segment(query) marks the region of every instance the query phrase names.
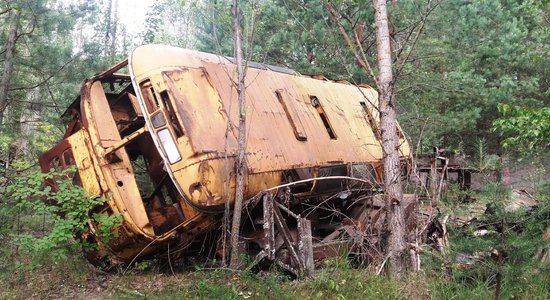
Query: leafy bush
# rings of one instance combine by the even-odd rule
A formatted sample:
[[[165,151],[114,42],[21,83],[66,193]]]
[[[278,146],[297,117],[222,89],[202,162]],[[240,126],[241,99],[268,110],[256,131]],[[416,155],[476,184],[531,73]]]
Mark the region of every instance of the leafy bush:
[[[503,116],[493,122],[493,131],[499,132],[506,137],[503,142],[503,146],[510,149],[517,148],[517,150],[524,151],[531,154],[536,149],[546,147],[550,141],[550,107],[534,108],[527,108],[503,104],[498,104],[498,110]]]
[[[90,214],[91,209],[96,206],[104,204],[106,200],[96,195],[90,195],[82,187],[74,185],[72,181],[75,169],[71,168],[66,170],[43,173],[35,168],[30,168],[21,176],[14,177],[5,188],[0,190],[0,194],[4,194],[6,201],[3,209],[10,209],[17,214],[17,223],[10,226],[16,230],[11,234],[17,245],[17,250],[29,255],[35,264],[45,260],[59,261],[66,259],[69,251],[88,249],[92,246],[76,238],[86,231],[90,222],[98,223],[98,234],[107,240],[117,234],[113,229],[119,225],[121,221],[120,215]],[[44,183],[49,180],[55,182],[56,191]]]

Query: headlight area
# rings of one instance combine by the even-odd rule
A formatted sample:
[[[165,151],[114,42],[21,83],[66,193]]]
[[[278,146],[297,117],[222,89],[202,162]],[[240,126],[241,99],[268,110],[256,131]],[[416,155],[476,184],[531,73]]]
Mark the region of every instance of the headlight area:
[[[173,164],[181,160],[181,156],[178,150],[175,142],[169,130],[170,129],[165,128],[157,132],[157,134],[167,156],[170,163],[171,164]]]

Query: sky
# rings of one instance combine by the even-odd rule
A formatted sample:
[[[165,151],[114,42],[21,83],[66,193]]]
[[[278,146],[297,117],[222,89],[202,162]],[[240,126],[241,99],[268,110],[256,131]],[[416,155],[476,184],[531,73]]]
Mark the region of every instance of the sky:
[[[144,21],[147,11],[154,1],[142,0],[118,0],[118,15],[119,21],[127,28],[127,33],[131,36],[135,36],[144,30]]]

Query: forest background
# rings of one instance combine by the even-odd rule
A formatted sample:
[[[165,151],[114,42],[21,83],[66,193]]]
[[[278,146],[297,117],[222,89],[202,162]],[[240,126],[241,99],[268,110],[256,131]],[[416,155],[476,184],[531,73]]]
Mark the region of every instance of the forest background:
[[[480,190],[491,202],[496,198],[488,179],[506,167],[518,170],[513,181],[533,194],[543,203],[548,200],[548,144],[550,140],[550,2],[546,0],[466,0],[446,1],[424,0],[403,0],[389,2],[393,55],[404,60],[395,83],[398,119],[417,155],[430,153],[433,146],[441,146],[459,156],[486,175]],[[35,274],[22,266],[30,263],[22,257],[23,248],[16,246],[23,234],[36,234],[36,226],[44,232],[53,225],[47,221],[21,218],[17,199],[6,191],[19,178],[31,178],[37,169],[37,156],[52,147],[63,135],[66,123],[60,116],[68,105],[75,99],[84,80],[125,58],[130,50],[140,44],[161,43],[232,56],[230,2],[221,0],[162,0],[150,5],[142,21],[135,24],[127,21],[128,2],[113,0],[72,1],[40,0],[0,0],[0,13],[0,123],[0,267],[2,280],[15,280],[12,275]],[[334,80],[343,80],[375,86],[341,36],[337,25],[321,1],[293,0],[243,1],[244,53],[249,60],[288,67],[304,74],[318,74]],[[342,16],[338,23],[358,38],[371,65],[375,65],[375,47],[372,4],[366,1],[334,0],[333,4]],[[466,292],[470,283],[484,291],[493,290],[492,273],[478,275],[451,276],[453,286],[444,281],[436,283],[453,291],[462,289]],[[538,241],[548,221],[547,216],[541,225],[522,238],[528,240],[538,235]],[[517,246],[533,255],[538,246],[519,238]],[[339,281],[329,283],[321,283],[329,292],[339,287]],[[539,266],[529,265],[528,272],[541,273]],[[451,210],[456,204],[452,194],[447,201]],[[441,265],[452,260],[428,258]],[[549,282],[539,285],[548,293]],[[510,291],[518,290],[510,282]],[[43,267],[48,264],[41,262],[34,264]],[[549,210],[539,209],[540,216]]]

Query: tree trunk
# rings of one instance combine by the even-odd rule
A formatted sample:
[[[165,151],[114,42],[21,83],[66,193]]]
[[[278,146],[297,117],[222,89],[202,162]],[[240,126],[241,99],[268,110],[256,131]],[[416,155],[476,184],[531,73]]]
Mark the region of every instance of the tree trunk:
[[[407,254],[406,233],[404,210],[402,203],[403,195],[400,174],[400,164],[398,148],[399,147],[396,123],[395,100],[393,93],[393,79],[391,49],[386,0],[373,0],[375,15],[376,36],[379,73],[378,79],[379,87],[379,104],[383,151],[385,199],[387,235],[387,249],[390,274],[397,278],[401,277],[406,273],[409,258]]]
[[[232,8],[233,30],[234,48],[238,81],[238,85],[237,89],[239,104],[239,126],[238,149],[236,167],[236,189],[231,234],[231,246],[230,267],[234,269],[238,268],[240,263],[239,250],[238,246],[242,208],[242,204],[244,195],[244,178],[247,167],[245,157],[246,135],[246,114],[245,87],[244,83],[245,77],[242,51],[241,44],[241,38],[242,32],[239,17],[239,0],[233,0]]]
[[[110,64],[115,64],[116,46],[117,35],[118,15],[118,1],[114,0],[113,16],[112,17],[110,32],[111,43],[109,51],[108,50],[109,56],[109,60]]]
[[[111,37],[111,23],[112,19],[111,19],[113,3],[113,0],[108,0],[108,4],[107,8],[106,17],[105,34],[104,41],[103,53],[104,57],[108,57],[110,53],[109,48]]]
[[[21,9],[18,8],[13,10],[10,22],[8,36],[5,49],[4,68],[0,82],[0,124],[2,124],[4,112],[7,106],[7,99],[11,76],[12,76],[15,57],[16,42],[19,26],[19,22],[21,13]]]
[[[14,158],[16,159],[20,159],[31,154],[32,145],[32,141],[36,139],[39,121],[41,117],[41,107],[40,103],[41,87],[37,87],[28,91],[26,97],[27,102],[24,106],[24,108],[19,117],[19,132],[17,140]],[[29,77],[34,79],[34,75]]]

